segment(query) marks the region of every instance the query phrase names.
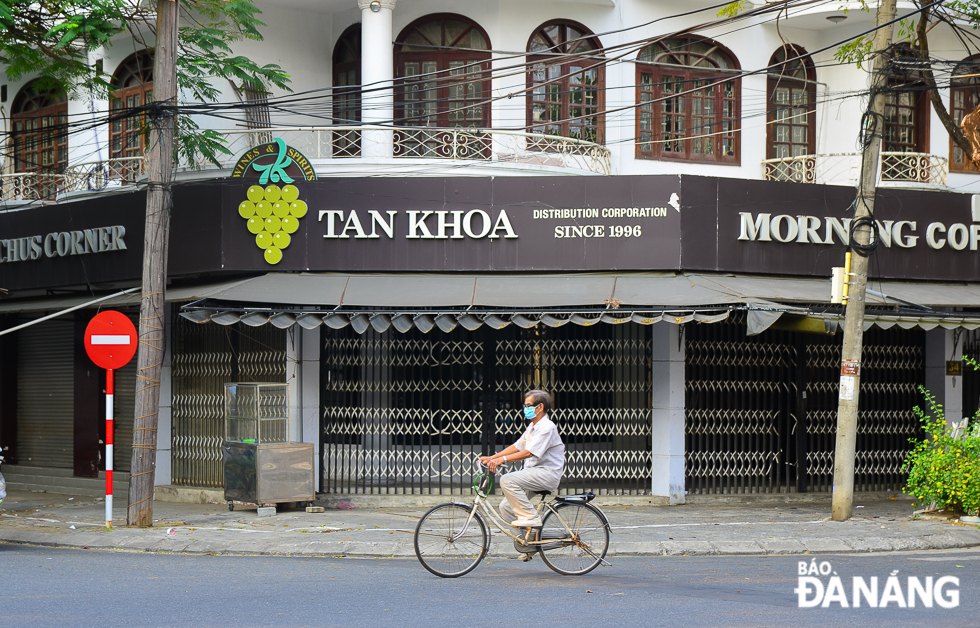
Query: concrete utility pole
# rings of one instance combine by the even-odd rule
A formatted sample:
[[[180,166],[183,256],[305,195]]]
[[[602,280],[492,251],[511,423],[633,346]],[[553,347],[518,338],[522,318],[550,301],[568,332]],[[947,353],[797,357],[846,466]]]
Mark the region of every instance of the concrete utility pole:
[[[852,513],[860,383],[860,363],[862,354],[868,257],[858,253],[852,255],[849,274],[845,279],[848,285],[841,370],[832,509],[832,518],[835,522],[848,520]],[[854,220],[873,218],[876,189],[876,181],[881,145],[881,133],[884,119],[885,95],[881,90],[888,84],[884,71],[888,61],[886,51],[892,43],[893,24],[876,31],[874,48],[877,54],[873,61],[870,111],[870,117],[861,122],[867,125],[861,130],[866,142],[863,148],[862,169],[856,198]],[[897,0],[881,0],[877,19],[877,25],[887,24],[895,18]],[[871,242],[872,224],[867,222],[852,230],[851,245],[866,246]]]
[[[148,176],[146,207],[140,316],[138,331],[137,380],[133,442],[127,521],[130,526],[152,527],[154,478],[161,374],[164,352],[165,325],[164,314],[164,292],[166,282],[170,215],[172,204],[173,151],[176,115],[177,93],[176,66],[179,6],[177,0],[159,0],[157,4],[157,27],[153,74],[153,103],[169,109],[149,112],[150,129],[147,170]]]

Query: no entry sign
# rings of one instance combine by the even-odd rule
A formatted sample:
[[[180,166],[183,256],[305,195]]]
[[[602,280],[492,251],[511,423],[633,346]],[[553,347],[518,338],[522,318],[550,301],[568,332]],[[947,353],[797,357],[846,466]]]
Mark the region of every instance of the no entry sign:
[[[91,320],[86,329],[84,339],[87,354],[96,365],[106,370],[106,527],[112,527],[113,484],[113,422],[114,408],[113,371],[126,365],[136,353],[138,342],[136,329],[128,317],[117,311],[100,312]]]
[[[130,319],[120,312],[111,310],[99,313],[91,320],[86,329],[84,339],[86,351],[91,360],[99,367],[107,369],[118,369],[126,365],[134,356],[138,346],[136,329]]]

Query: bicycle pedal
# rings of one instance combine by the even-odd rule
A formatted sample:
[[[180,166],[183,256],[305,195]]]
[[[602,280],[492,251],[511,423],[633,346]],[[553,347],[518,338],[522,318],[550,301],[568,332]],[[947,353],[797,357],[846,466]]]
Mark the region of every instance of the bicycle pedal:
[[[518,559],[522,562],[530,562],[533,558],[535,554],[533,553],[523,553],[519,555]]]

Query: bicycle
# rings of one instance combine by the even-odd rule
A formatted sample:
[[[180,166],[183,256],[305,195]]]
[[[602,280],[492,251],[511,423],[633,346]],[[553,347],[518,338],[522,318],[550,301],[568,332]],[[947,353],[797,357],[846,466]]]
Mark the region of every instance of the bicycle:
[[[604,560],[609,544],[610,526],[605,514],[597,507],[589,503],[596,497],[593,493],[556,497],[549,501],[545,500],[551,493],[547,491],[535,492],[541,498],[536,510],[542,519],[542,527],[524,528],[523,537],[509,531],[510,525],[502,520],[486,502],[493,488],[493,474],[479,470],[487,466],[477,462],[477,472],[473,485],[475,496],[472,504],[454,501],[435,506],[423,515],[415,529],[414,538],[415,553],[424,568],[436,576],[447,578],[460,577],[470,572],[483,560],[490,548],[490,535],[484,517],[488,518],[500,531],[513,539],[516,551],[527,554],[540,553],[542,559],[549,568],[562,575],[585,575],[601,564],[610,565]]]

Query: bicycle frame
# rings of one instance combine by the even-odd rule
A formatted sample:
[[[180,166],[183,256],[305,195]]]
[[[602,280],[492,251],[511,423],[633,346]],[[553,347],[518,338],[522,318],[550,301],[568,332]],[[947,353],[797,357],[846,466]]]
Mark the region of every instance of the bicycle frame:
[[[491,551],[492,529],[487,526],[487,521],[512,540],[525,561],[538,552],[549,568],[562,575],[585,575],[600,565],[610,565],[604,558],[609,546],[610,523],[600,508],[588,504],[595,496],[590,493],[576,496],[548,498],[550,492],[538,491],[541,498],[535,509],[542,523],[532,527],[511,526],[488,502],[493,486],[493,476],[478,469],[489,467],[477,461],[478,466],[473,482],[474,496],[472,500],[458,500],[436,505],[421,517],[414,534],[415,554],[426,570],[437,576],[446,578],[462,576],[473,570]],[[478,552],[475,545],[477,538],[466,538],[475,518],[479,519],[473,531],[483,545]],[[458,512],[458,508],[468,508],[466,515]],[[465,541],[458,546],[453,545],[458,541]]]
[[[487,501],[488,495],[477,491],[473,500],[473,506],[467,519],[459,533],[450,540],[454,542],[464,535],[473,519],[477,514],[478,510],[482,509],[485,515],[496,528],[515,541],[526,547],[565,542],[575,542],[575,534],[567,523],[549,501],[545,501],[545,496],[542,497],[537,510],[540,517],[543,508],[547,508],[560,522],[568,534],[566,538],[550,539],[544,539],[536,541],[530,540],[534,528],[526,528],[522,538],[510,532],[506,528],[514,527],[508,524],[488,506]],[[455,502],[464,504],[467,502]]]
[[[472,521],[473,517],[478,516],[477,512],[482,509],[485,515],[496,528],[517,542],[525,546],[537,544],[544,544],[546,541],[533,541],[529,540],[530,536],[532,532],[532,528],[527,528],[523,538],[520,537],[508,531],[505,527],[513,527],[505,523],[498,515],[497,516],[487,504],[485,496],[475,495],[473,502],[473,506],[467,519],[459,533],[453,537],[452,541],[456,541],[464,535]],[[559,519],[568,531],[571,532],[567,525],[547,502],[542,501],[538,509],[539,515],[543,504],[547,506]],[[547,542],[551,543],[572,540],[571,536],[565,539],[549,539]],[[457,502],[465,504],[467,502]]]

